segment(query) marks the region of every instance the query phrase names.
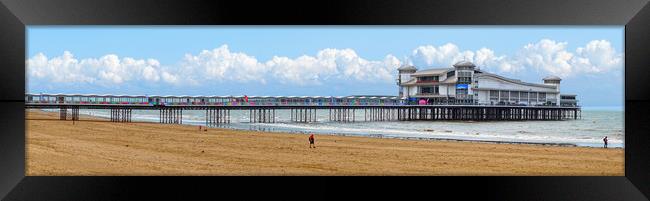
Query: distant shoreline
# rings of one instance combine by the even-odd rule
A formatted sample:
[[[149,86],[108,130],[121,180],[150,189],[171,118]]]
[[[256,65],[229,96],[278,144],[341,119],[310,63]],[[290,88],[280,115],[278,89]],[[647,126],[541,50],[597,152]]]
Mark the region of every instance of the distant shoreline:
[[[624,107],[622,106],[595,106],[587,107],[583,106],[582,108],[581,106],[581,110],[586,111],[617,111],[624,112]]]

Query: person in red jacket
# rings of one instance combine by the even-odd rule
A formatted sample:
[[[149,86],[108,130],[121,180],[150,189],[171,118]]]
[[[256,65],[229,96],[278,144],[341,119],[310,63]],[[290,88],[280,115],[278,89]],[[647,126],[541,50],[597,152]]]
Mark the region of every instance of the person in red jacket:
[[[313,144],[313,148],[315,148],[314,139],[314,134],[311,134],[309,137],[310,147],[311,149]]]

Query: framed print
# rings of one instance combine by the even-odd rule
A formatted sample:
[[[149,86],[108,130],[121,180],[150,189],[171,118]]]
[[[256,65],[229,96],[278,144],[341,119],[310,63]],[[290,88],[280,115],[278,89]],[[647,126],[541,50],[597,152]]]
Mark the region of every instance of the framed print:
[[[308,196],[336,189],[347,192],[378,192],[377,188],[425,192],[434,191],[452,192],[460,198],[516,200],[647,200],[649,189],[647,131],[648,94],[645,89],[650,8],[645,1],[610,2],[573,0],[542,2],[472,1],[416,1],[412,2],[336,1],[304,5],[293,2],[176,1],[1,1],[2,35],[1,114],[0,155],[2,159],[0,193],[6,200],[52,200],[137,199],[154,197],[192,199],[220,189],[224,196],[243,195],[235,191],[258,191],[268,195],[290,187]]]

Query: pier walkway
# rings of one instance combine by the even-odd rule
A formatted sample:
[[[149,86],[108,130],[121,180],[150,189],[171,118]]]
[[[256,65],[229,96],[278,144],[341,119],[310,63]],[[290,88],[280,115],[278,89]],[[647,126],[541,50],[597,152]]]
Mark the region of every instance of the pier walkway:
[[[316,96],[310,97],[280,97],[214,96],[210,97],[196,96],[180,96],[176,97],[166,96],[127,96],[97,95],[60,95],[26,94],[25,109],[59,109],[61,120],[79,120],[79,110],[92,109],[101,109],[110,110],[110,120],[114,122],[131,122],[133,110],[159,110],[159,123],[176,124],[183,124],[183,111],[190,110],[200,110],[205,111],[205,125],[210,126],[231,123],[231,110],[239,110],[248,111],[250,123],[275,123],[277,119],[277,110],[290,110],[289,114],[291,122],[317,122],[317,112],[326,112],[329,116],[328,120],[340,122],[375,121],[411,121],[424,120],[428,121],[449,120],[488,121],[562,120],[577,119],[581,117],[581,107],[540,106],[502,105],[406,105],[394,96],[375,96],[369,97],[363,96],[329,97]]]

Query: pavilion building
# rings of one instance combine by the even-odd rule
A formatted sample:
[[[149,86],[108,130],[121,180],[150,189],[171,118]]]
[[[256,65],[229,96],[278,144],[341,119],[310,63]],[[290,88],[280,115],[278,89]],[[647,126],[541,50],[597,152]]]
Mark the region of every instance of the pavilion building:
[[[448,68],[434,68],[422,70],[418,70],[415,66],[405,65],[398,68],[397,84],[399,88],[399,97],[409,104],[467,104],[496,105],[561,106],[577,106],[576,95],[561,94],[560,89],[561,78],[554,76],[549,76],[542,79],[543,83],[530,83],[486,72],[479,69],[471,62],[461,61]]]

